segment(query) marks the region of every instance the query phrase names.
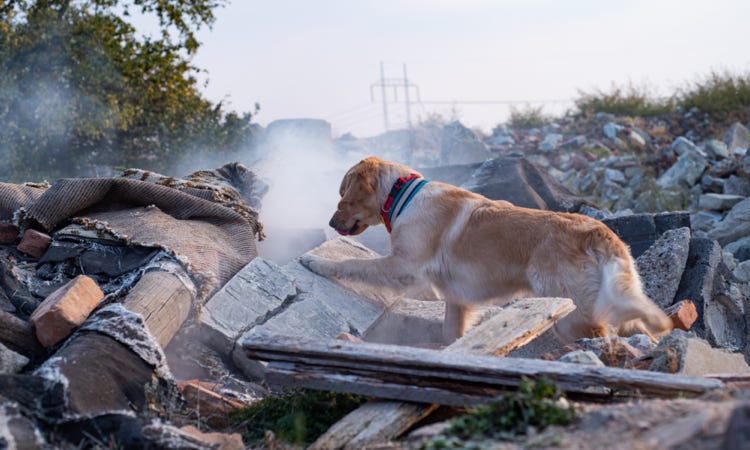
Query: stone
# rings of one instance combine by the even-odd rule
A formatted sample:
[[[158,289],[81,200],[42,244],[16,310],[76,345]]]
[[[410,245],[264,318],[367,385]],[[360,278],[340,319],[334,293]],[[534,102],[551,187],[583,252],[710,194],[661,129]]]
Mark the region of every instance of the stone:
[[[692,376],[701,376],[709,374],[726,373],[750,373],[750,369],[744,359],[743,355],[739,353],[733,353],[726,350],[713,348],[704,340],[694,337],[682,330],[675,330],[663,338],[651,354],[652,362],[648,370],[670,373],[677,373]]]
[[[746,236],[734,241],[729,243],[723,246],[723,251],[730,252],[736,260],[740,262],[750,259],[750,236]]]
[[[603,338],[579,339],[575,341],[576,345],[580,345],[584,350],[592,352],[607,366],[612,367],[625,367],[631,361],[636,358],[643,356],[644,351],[635,347],[629,343],[628,339],[621,337],[609,337]],[[652,345],[649,350],[654,346]]]
[[[672,144],[672,148],[677,155],[681,156],[687,153],[694,153],[701,154],[703,153],[693,142],[686,138],[682,136],[675,138]]]
[[[730,195],[738,195],[746,197],[750,197],[750,181],[744,178],[740,177],[736,175],[730,175],[729,178],[724,179],[723,193]]]
[[[685,299],[674,304],[665,311],[668,316],[671,320],[674,328],[686,331],[689,331],[692,326],[698,318],[697,310],[694,303],[690,299]]]
[[[713,229],[708,232],[708,236],[716,240],[722,245],[724,245],[741,238],[750,235],[750,198],[738,202],[732,207],[722,221],[717,224]]]
[[[559,146],[560,148],[569,149],[579,149],[584,147],[588,143],[586,136],[582,135],[578,135],[566,141],[562,142]]]
[[[618,185],[623,186],[627,184],[627,180],[624,173],[619,170],[607,168],[604,173],[604,183],[612,183]]]
[[[720,292],[715,292],[712,298],[704,304],[703,319],[705,330],[705,338],[714,346],[736,351],[744,349],[746,344],[746,329],[744,305],[745,296],[743,295],[739,286],[731,283]]]
[[[626,129],[622,126],[613,122],[609,122],[604,125],[602,130],[605,136],[613,141],[617,137],[617,133]]]
[[[745,403],[737,406],[733,409],[731,416],[724,435],[724,439],[720,447],[722,449],[731,450],[747,449],[750,442],[750,404]]]
[[[657,185],[662,188],[689,188],[693,186],[697,183],[708,166],[707,158],[696,152],[687,152],[679,156],[674,164],[656,180]]]
[[[35,423],[24,414],[26,409],[25,406],[12,401],[0,401],[0,448],[5,449],[44,450],[43,449],[55,448],[46,442],[41,431]]]
[[[746,260],[739,263],[733,268],[732,273],[734,277],[738,280],[742,282],[750,282],[750,260]]]
[[[445,311],[445,304],[441,301],[428,301],[405,298],[388,308],[385,312],[365,333],[363,337],[365,341],[386,344],[409,345],[419,345],[429,343],[443,343],[442,327]]]
[[[277,265],[258,256],[242,269],[205,303],[202,309],[201,320],[204,337],[209,345],[221,354],[229,354],[233,350],[235,342],[246,330],[276,313],[293,301],[298,293],[293,279]]]
[[[718,211],[723,211],[728,210],[746,198],[744,196],[712,193],[701,194],[699,201],[699,208],[704,209]]]
[[[18,250],[35,258],[41,258],[51,243],[51,237],[44,233],[31,229],[29,229],[24,232],[20,242],[17,246]]]
[[[675,297],[681,299],[691,299],[695,304],[699,319],[693,326],[693,330],[700,336],[706,331],[703,322],[704,305],[712,301],[714,290],[714,281],[717,270],[722,262],[722,255],[721,248],[715,240],[707,238],[691,238],[686,266]]]
[[[9,223],[5,222],[0,222],[0,245],[12,244],[16,243],[18,239],[19,229],[15,226]]]
[[[105,295],[95,281],[86,275],[79,275],[50,294],[37,308],[31,315],[30,322],[34,326],[36,337],[44,347],[50,347],[60,342],[67,337],[86,320],[91,313],[99,304]]]
[[[663,309],[669,307],[674,301],[687,260],[691,235],[688,227],[665,231],[643,254],[637,258],[636,265],[641,277],[646,295],[656,302]]]
[[[642,149],[646,147],[647,142],[643,135],[648,136],[648,135],[642,132],[639,133],[635,128],[629,132],[627,136],[629,144],[638,148],[638,149]]]
[[[723,140],[730,152],[734,152],[739,149],[746,151],[750,148],[750,130],[749,130],[739,122],[734,122],[724,135]]]
[[[708,139],[704,144],[704,150],[708,157],[716,160],[725,159],[730,157],[730,152],[727,145],[723,142],[719,140],[713,139]]]
[[[650,247],[655,241],[657,237],[656,227],[653,214],[637,214],[633,215],[603,219],[602,222],[614,231],[629,247],[634,258],[638,257]]]
[[[549,152],[555,149],[559,146],[563,139],[563,135],[556,133],[551,133],[546,135],[538,147],[540,151],[545,152]]]
[[[484,161],[490,157],[490,154],[486,147],[479,139],[473,131],[466,127],[458,121],[454,121],[444,126],[442,130],[440,149],[440,161],[442,165],[446,165],[465,164]]]
[[[0,374],[15,374],[20,373],[25,366],[29,363],[29,358],[20,354],[8,348],[0,342]]]
[[[714,177],[708,174],[704,174],[701,178],[700,185],[703,193],[723,193],[726,180],[722,178]]]
[[[241,348],[241,342],[256,333],[264,333],[332,339],[344,332],[360,337],[383,313],[387,304],[395,303],[395,299],[385,297],[389,291],[350,283],[346,285],[362,293],[371,294],[376,298],[369,298],[323,277],[314,274],[296,261],[291,261],[282,267],[257,257],[226,284],[224,288],[208,301],[204,309],[211,309],[211,318],[204,319],[214,329],[210,341],[215,349],[229,355],[236,366],[251,379],[258,379],[263,377],[263,364],[247,358]],[[356,255],[375,255],[371,251],[355,241],[344,238],[336,238],[309,252],[334,259],[348,259]],[[273,283],[267,284],[272,277]]]
[[[697,237],[706,237],[708,233],[715,227],[715,225],[721,221],[723,217],[720,213],[713,211],[696,211],[690,214],[691,226],[691,230],[693,231],[693,235]]]
[[[558,360],[561,362],[571,363],[595,366],[606,366],[597,356],[594,352],[583,350],[575,350],[564,355]]]

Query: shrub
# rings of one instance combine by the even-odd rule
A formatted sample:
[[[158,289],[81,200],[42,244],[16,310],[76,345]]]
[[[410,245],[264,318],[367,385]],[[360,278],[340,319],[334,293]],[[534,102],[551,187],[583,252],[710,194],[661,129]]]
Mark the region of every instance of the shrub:
[[[523,109],[519,109],[513,106],[510,107],[510,112],[508,124],[511,128],[522,129],[528,129],[542,126],[551,123],[551,118],[543,114],[543,106],[533,107],[527,104]]]
[[[579,91],[579,98],[574,101],[576,108],[580,114],[589,115],[601,112],[627,116],[654,116],[667,113],[674,109],[674,102],[673,98],[660,99],[653,96],[650,89],[645,85],[640,87],[631,83],[624,87],[617,86],[613,84],[608,92],[597,89],[593,92]]]
[[[691,83],[687,83],[685,87],[679,90],[677,94],[679,105],[686,109],[697,108],[702,111],[710,113],[723,112],[727,113],[739,109],[750,107],[750,74],[734,75],[726,71],[722,72],[712,71],[710,74]]]

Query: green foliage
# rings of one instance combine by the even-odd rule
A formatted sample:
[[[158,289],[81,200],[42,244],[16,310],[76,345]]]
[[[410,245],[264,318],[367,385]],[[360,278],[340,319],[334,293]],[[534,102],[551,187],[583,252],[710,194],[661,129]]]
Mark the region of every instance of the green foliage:
[[[568,425],[575,419],[573,407],[564,405],[562,393],[557,385],[549,378],[541,378],[535,381],[528,379],[523,379],[517,392],[502,396],[486,404],[470,409],[468,414],[454,418],[445,434],[435,439],[426,445],[426,449],[461,448],[471,448],[471,441],[479,441],[489,438],[493,439],[508,440],[527,433],[530,428],[542,430],[551,425]]]
[[[680,106],[686,109],[697,108],[707,113],[725,112],[750,107],[750,74],[734,75],[728,72],[722,72],[712,71],[709,75],[687,85],[679,91],[677,95]]]
[[[18,0],[0,4],[0,124],[0,156],[5,162],[0,168],[0,179],[14,181],[87,175],[99,167],[133,166],[165,172],[180,157],[197,148],[220,155],[234,150],[249,139],[251,114],[224,113],[221,104],[215,105],[201,97],[196,77],[197,69],[190,64],[189,55],[197,49],[194,33],[201,25],[210,25],[214,19],[211,10],[224,2],[209,0],[87,0]],[[129,8],[135,7],[158,16],[163,28],[162,39],[139,38],[131,25],[115,13],[116,7]],[[169,29],[177,29],[181,39],[172,40]]]
[[[366,401],[364,397],[347,394],[342,394],[324,391],[302,390],[297,391],[293,390],[284,393],[278,396],[271,396],[252,406],[236,413],[233,420],[242,431],[245,442],[261,442],[266,430],[272,430],[276,437],[291,444],[302,445],[312,443],[315,439],[348,413]]]
[[[530,105],[526,105],[524,109],[519,109],[513,106],[510,107],[510,112],[508,124],[511,128],[520,129],[528,129],[543,126],[551,122],[551,118],[543,114],[543,106],[533,107]]]
[[[667,113],[674,108],[674,98],[661,99],[654,97],[647,86],[636,86],[631,83],[624,87],[612,85],[609,93],[598,89],[590,93],[579,91],[579,98],[575,100],[575,105],[579,113],[586,115],[601,112],[627,116],[653,116]]]

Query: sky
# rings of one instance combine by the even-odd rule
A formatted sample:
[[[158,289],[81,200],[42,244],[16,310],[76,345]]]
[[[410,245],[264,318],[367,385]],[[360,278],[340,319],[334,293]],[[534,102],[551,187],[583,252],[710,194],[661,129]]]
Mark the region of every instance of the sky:
[[[646,86],[659,96],[715,71],[750,72],[750,28],[746,25],[750,12],[750,0],[634,0],[630,1],[558,0],[234,0],[217,11],[214,26],[197,33],[202,45],[192,62],[202,70],[205,97],[238,112],[251,111],[256,101],[262,108],[253,121],[265,126],[280,118],[320,118],[331,122],[334,138],[348,132],[360,137],[375,135],[385,130],[380,82],[382,62],[386,79],[402,85],[406,66],[410,99],[409,116],[413,124],[437,115],[447,120],[458,119],[465,125],[486,132],[507,119],[509,108],[542,107],[545,114],[558,114],[569,108],[579,92],[628,85]],[[407,122],[404,87],[390,88],[386,92],[389,129],[404,127]]]

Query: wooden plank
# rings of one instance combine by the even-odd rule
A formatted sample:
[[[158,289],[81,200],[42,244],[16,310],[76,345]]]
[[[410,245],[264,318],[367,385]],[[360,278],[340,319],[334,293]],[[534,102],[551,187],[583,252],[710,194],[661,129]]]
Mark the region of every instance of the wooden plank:
[[[162,348],[166,347],[189,315],[192,304],[192,293],[176,275],[162,270],[154,270],[145,273],[128,294],[123,304],[128,310],[142,315],[147,327]]]
[[[572,311],[575,307],[571,299],[551,298],[542,299],[520,299],[508,305],[492,318],[472,329],[462,338],[447,347],[445,351],[492,354],[502,356],[528,342],[548,329],[558,320]],[[398,436],[414,424],[431,413],[438,405],[417,404],[389,401],[382,402],[369,402],[346,416],[320,437],[310,448],[318,449],[362,448],[373,443],[388,441]],[[514,325],[510,327],[503,326],[505,323]]]
[[[503,358],[383,344],[324,341],[306,338],[272,335],[257,335],[243,342],[243,348],[250,357],[270,361],[266,373],[282,375],[296,386],[314,388],[323,374],[328,374],[339,391],[348,392],[361,388],[356,386],[358,377],[374,380],[373,385],[378,383],[427,388],[421,398],[414,397],[419,391],[413,392],[408,399],[414,401],[439,402],[432,389],[439,388],[460,393],[465,392],[475,395],[486,389],[497,392],[517,387],[523,377],[535,378],[544,376],[554,379],[564,391],[585,394],[592,391],[623,395],[648,395],[658,397],[670,397],[701,394],[724,385],[718,380],[647,371],[518,358]],[[308,382],[307,374],[316,374],[318,379]],[[297,376],[290,376],[293,370]],[[462,404],[450,401],[454,405]]]

